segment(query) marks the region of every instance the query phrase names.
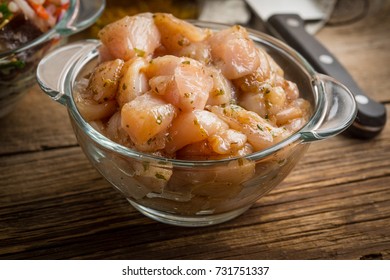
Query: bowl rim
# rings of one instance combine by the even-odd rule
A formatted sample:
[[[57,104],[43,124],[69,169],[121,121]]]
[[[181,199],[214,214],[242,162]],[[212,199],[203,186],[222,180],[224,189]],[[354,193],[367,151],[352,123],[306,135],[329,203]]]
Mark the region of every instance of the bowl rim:
[[[157,162],[161,164],[170,164],[176,167],[202,167],[228,163],[234,161],[245,159],[251,161],[259,161],[295,143],[299,144],[306,141],[302,138],[302,133],[316,128],[320,125],[324,112],[324,98],[322,97],[324,89],[314,69],[299,53],[283,42],[265,33],[249,28],[245,27],[248,32],[251,39],[256,39],[255,43],[260,44],[264,44],[273,48],[287,56],[289,60],[301,68],[308,76],[311,82],[314,104],[310,118],[302,128],[281,141],[267,148],[247,155],[215,160],[184,160],[167,158],[138,151],[131,149],[113,141],[99,132],[88,123],[81,115],[78,110],[73,97],[73,91],[76,79],[85,65],[97,58],[100,42],[96,40],[97,45],[95,49],[83,54],[81,58],[71,68],[66,75],[65,82],[65,86],[66,104],[69,114],[83,132],[94,142],[98,145],[126,157],[134,158],[140,160]],[[195,20],[191,20],[190,22],[200,27],[205,28],[219,29],[233,26],[228,24]]]

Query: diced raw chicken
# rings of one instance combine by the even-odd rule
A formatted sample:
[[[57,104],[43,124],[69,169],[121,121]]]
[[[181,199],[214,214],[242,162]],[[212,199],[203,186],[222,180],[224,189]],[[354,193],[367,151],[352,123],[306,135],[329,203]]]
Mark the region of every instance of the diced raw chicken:
[[[227,154],[220,154],[215,152],[210,142],[207,139],[202,141],[194,143],[187,145],[181,149],[176,152],[176,158],[183,160],[219,160],[228,158],[241,157],[248,155],[254,152],[253,148],[250,144],[246,143],[243,147],[236,151],[232,150]]]
[[[284,80],[282,84],[282,88],[283,88],[286,94],[287,99],[290,101],[296,100],[299,96],[299,90],[296,84],[290,81],[286,80]]]
[[[153,62],[144,70],[148,77],[154,73],[158,74],[150,80],[149,84],[155,93],[162,96],[166,101],[176,106],[182,111],[191,111],[195,109],[204,109],[205,106],[209,97],[209,93],[213,86],[213,80],[207,68],[201,63],[195,60],[188,58],[179,58],[171,56],[154,59]]]
[[[275,116],[276,122],[278,126],[283,126],[287,130],[291,132],[296,131],[303,127],[309,117],[310,111],[310,105],[308,101],[301,98],[297,98],[297,99],[292,101],[287,107],[279,112]]]
[[[264,93],[265,101],[268,111],[269,114],[275,115],[279,112],[287,105],[287,101],[286,94],[283,88],[279,86],[274,86],[276,87],[272,87]]]
[[[98,49],[99,55],[99,62],[104,62],[116,59],[111,55],[111,54],[109,50],[104,44],[100,45]]]
[[[149,141],[150,145],[157,135],[167,130],[176,114],[176,108],[171,104],[167,103],[158,97],[150,93],[146,93],[140,96],[139,96],[130,102],[124,105],[121,110],[121,123],[122,127],[129,135],[131,139],[135,144],[137,148],[147,147]]]
[[[144,58],[136,57],[126,62],[123,68],[123,75],[119,83],[117,96],[117,100],[120,107],[122,107],[125,103],[129,102],[134,99],[138,96],[144,93],[149,90],[148,82],[146,76],[141,70],[149,64]]]
[[[213,85],[213,81],[204,66],[195,60],[184,60],[175,70],[173,79],[164,95],[165,100],[176,106],[183,111],[190,111],[196,109],[204,109],[205,106],[209,97],[209,93]]]
[[[258,114],[263,118],[268,118],[274,122],[273,116],[287,106],[289,101],[286,93],[282,86],[276,85],[268,80],[264,82],[261,82],[258,80],[253,81],[252,79],[257,79],[255,75],[249,75],[245,77],[245,82],[240,85],[241,92],[238,104],[243,107]],[[235,83],[237,86],[237,79]],[[246,84],[251,85],[247,87]],[[239,79],[242,81],[244,79]],[[292,95],[294,94],[292,91]],[[285,85],[284,83],[281,84]],[[293,98],[294,96],[290,97]]]
[[[97,162],[110,177],[113,184],[130,199],[134,199],[142,205],[161,211],[186,215],[218,214],[248,205],[271,188],[274,183],[274,176],[267,176],[270,170],[278,176],[284,174],[276,174],[280,165],[289,165],[288,158],[293,158],[291,145],[275,152],[272,157],[254,161],[252,155],[276,144],[304,126],[310,116],[310,103],[299,97],[298,85],[285,79],[283,70],[268,53],[251,39],[244,27],[234,26],[218,32],[200,28],[167,14],[157,13],[126,17],[106,27],[99,33],[102,43],[99,49],[99,64],[92,76],[83,76],[75,87],[75,102],[81,114],[97,131],[118,144],[140,153],[139,159],[122,157],[109,153]],[[197,164],[191,161],[214,161]]]
[[[233,81],[234,85],[238,88],[245,93],[255,93],[263,90],[264,84],[272,85],[276,86],[277,85],[284,84],[285,80],[283,77],[284,73],[280,67],[272,58],[272,57],[263,50],[258,47],[257,52],[260,64],[256,70]]]
[[[248,93],[240,95],[239,101],[238,103],[241,107],[245,108],[250,111],[252,111],[256,113],[263,118],[267,118],[268,117],[268,113],[267,108],[265,103],[264,94],[260,92],[257,92],[253,93]]]
[[[236,96],[234,87],[230,81],[223,76],[221,72],[217,69],[213,67],[208,67],[208,71],[213,80],[213,87],[210,92],[209,97],[207,101],[207,105],[219,105],[235,102]]]
[[[193,143],[201,141],[205,139],[219,131],[228,129],[228,125],[219,118],[214,114],[210,112],[203,110],[195,110],[190,112],[184,112],[177,116],[168,130],[169,134],[169,139],[167,143],[165,148],[168,152],[173,153],[187,145]]]
[[[276,119],[276,124],[279,126],[286,124],[291,120],[302,117],[303,113],[301,109],[297,107],[288,107],[280,111],[275,115]]]
[[[117,108],[117,104],[115,100],[110,100],[103,102],[99,103],[92,99],[85,98],[80,95],[81,94],[76,92],[74,98],[77,108],[80,113],[85,120],[89,121],[93,121],[105,119],[109,117],[116,112]]]
[[[208,40],[211,47],[211,51],[213,62],[216,66],[220,68],[225,77],[229,79],[236,79],[254,72],[260,65],[260,61],[255,44],[250,39],[247,30],[237,25],[230,28],[222,30],[212,35]]]
[[[148,79],[156,76],[170,75],[174,75],[175,69],[184,61],[185,61],[185,58],[175,56],[171,55],[165,55],[152,59],[149,63],[143,70]]]
[[[116,93],[118,86],[124,61],[120,59],[115,59],[115,60],[104,62],[98,65],[94,70],[89,81],[87,89],[92,95],[92,98],[99,103],[115,99]]]
[[[243,132],[247,137],[248,141],[254,148],[257,151],[261,150],[268,147],[281,140],[287,136],[282,128],[274,127],[264,119],[254,112],[248,111],[241,107],[236,105],[228,105],[223,107],[219,106],[210,106],[208,109],[219,117],[227,123],[228,123],[230,127],[236,130]]]
[[[213,135],[210,136],[208,140],[214,152],[225,155],[231,154],[235,154],[239,150],[244,147],[244,146],[247,141],[247,136],[239,131],[231,129],[219,131]]]
[[[219,155],[212,149],[211,145],[207,139],[200,141],[189,144],[185,146],[177,151],[176,156],[178,159],[187,160],[208,160],[213,158]]]
[[[177,56],[182,57],[186,57],[194,59],[208,65],[211,61],[210,45],[206,42],[205,41],[201,41],[199,42],[193,42],[186,46],[185,46],[178,51],[176,52]]]
[[[154,17],[154,21],[161,35],[161,42],[164,47],[170,52],[176,52],[189,45],[194,42],[202,41],[210,34],[210,30],[199,28],[185,21],[179,19],[169,14],[160,13],[156,13]]]
[[[99,35],[103,44],[100,48],[100,63],[90,78],[88,86],[75,99],[81,113],[109,138],[128,147],[162,157],[196,160],[219,159],[243,156],[266,148],[282,140],[303,126],[309,117],[310,109],[309,103],[299,97],[299,92],[296,84],[285,79],[283,70],[266,51],[258,46],[250,38],[246,29],[237,25],[217,32],[201,28],[167,14],[158,13],[154,15],[148,13],[130,17],[126,17],[103,28]]]
[[[164,75],[160,76],[156,76],[150,79],[149,82],[149,86],[153,92],[154,93],[161,96],[165,96],[164,95],[173,81],[173,75]]]
[[[130,139],[128,133],[122,128],[121,123],[121,115],[120,111],[118,111],[108,120],[107,125],[105,131],[105,135],[110,139],[122,145],[132,148],[134,148],[134,145]]]
[[[145,57],[151,55],[160,44],[160,34],[153,20],[152,14],[148,13],[144,13],[136,16],[131,17],[127,16],[104,27],[97,35],[113,57],[122,59],[126,61],[134,57]]]

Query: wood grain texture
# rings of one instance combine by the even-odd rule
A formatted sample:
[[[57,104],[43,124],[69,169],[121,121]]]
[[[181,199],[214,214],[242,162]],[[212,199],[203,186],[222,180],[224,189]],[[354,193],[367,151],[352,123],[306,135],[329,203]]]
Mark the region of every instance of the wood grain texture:
[[[389,50],[390,46],[389,32],[390,28],[390,2],[386,1],[370,1],[370,8],[367,15],[364,19],[353,24],[343,26],[323,28],[318,34],[317,37],[341,62],[355,79],[359,86],[371,97],[382,102],[390,102],[390,94],[388,91],[388,80],[390,76],[390,54]]]
[[[181,228],[158,223],[146,218],[131,207],[128,202],[106,182],[87,160],[77,143],[67,116],[66,108],[50,100],[35,86],[18,105],[15,112],[0,121],[0,259],[390,259],[390,125],[376,138],[369,141],[354,139],[341,135],[328,140],[312,144],[305,156],[283,183],[257,202],[251,209],[236,219],[226,223],[206,228]],[[390,108],[389,53],[390,39],[388,35],[389,19],[379,13],[376,19],[373,14],[361,22],[341,27],[327,27],[318,34],[318,38],[341,60],[363,88],[373,97],[385,103],[389,112]]]
[[[53,101],[41,91],[36,84],[26,94],[19,104],[17,104],[15,110],[4,118],[0,118],[0,125],[1,129],[0,138],[0,155],[8,154],[33,152],[48,149],[78,145],[72,130],[68,117],[67,111],[65,107]]]

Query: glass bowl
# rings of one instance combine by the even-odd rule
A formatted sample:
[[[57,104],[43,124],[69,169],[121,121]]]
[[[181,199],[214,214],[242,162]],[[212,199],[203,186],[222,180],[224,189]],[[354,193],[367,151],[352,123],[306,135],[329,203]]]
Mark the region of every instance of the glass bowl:
[[[12,111],[17,101],[21,99],[26,92],[35,82],[35,73],[37,65],[44,55],[46,54],[61,42],[61,39],[81,31],[93,24],[104,10],[105,4],[105,0],[70,0],[68,9],[60,21],[50,30],[33,40],[15,49],[5,51],[0,53],[0,117],[3,117]],[[15,61],[20,62],[16,64]]]
[[[285,71],[286,78],[296,83],[300,89],[301,95],[310,102],[313,109],[311,117],[304,127],[286,139],[264,150],[243,157],[220,160],[194,161],[176,160],[153,156],[130,149],[115,143],[98,132],[82,118],[73,99],[73,91],[76,81],[87,74],[97,63],[99,40],[86,40],[67,45],[56,50],[44,58],[39,65],[37,71],[38,82],[45,93],[53,99],[67,107],[72,125],[82,150],[93,165],[114,187],[121,192],[131,205],[145,215],[157,221],[180,226],[203,226],[216,224],[235,218],[253,205],[256,201],[275,187],[287,176],[308,148],[310,143],[337,135],[348,127],[356,117],[356,106],[354,98],[347,88],[332,78],[315,72],[311,66],[295,51],[280,41],[260,32],[249,30],[250,35],[254,42],[265,49]],[[200,27],[218,30],[229,27],[227,25],[201,22],[194,22]]]

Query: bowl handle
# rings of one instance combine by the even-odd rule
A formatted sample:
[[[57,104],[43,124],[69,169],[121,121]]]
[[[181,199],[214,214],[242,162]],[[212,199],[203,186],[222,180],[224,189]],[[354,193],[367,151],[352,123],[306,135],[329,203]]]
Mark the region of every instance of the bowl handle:
[[[319,107],[324,109],[317,112],[313,117],[314,126],[307,127],[301,131],[301,137],[303,141],[308,142],[325,139],[336,135],[342,132],[350,126],[355,119],[357,112],[357,107],[355,99],[349,89],[333,78],[322,74],[316,74],[319,82],[319,86],[323,87],[324,98],[319,98],[323,104],[319,104]]]
[[[98,49],[96,48],[100,43],[96,40],[85,40],[73,43],[56,49],[43,58],[38,65],[36,73],[36,77],[39,85],[44,92],[54,100],[64,105],[66,104],[68,96],[65,93],[65,87],[66,79],[70,70],[74,67],[77,62],[82,55]]]
[[[60,35],[67,36],[74,34],[83,30],[95,23],[98,18],[102,13],[106,5],[106,0],[76,0],[76,4],[74,8],[75,9],[74,14],[75,16],[68,22],[64,25],[57,26],[56,30]]]

